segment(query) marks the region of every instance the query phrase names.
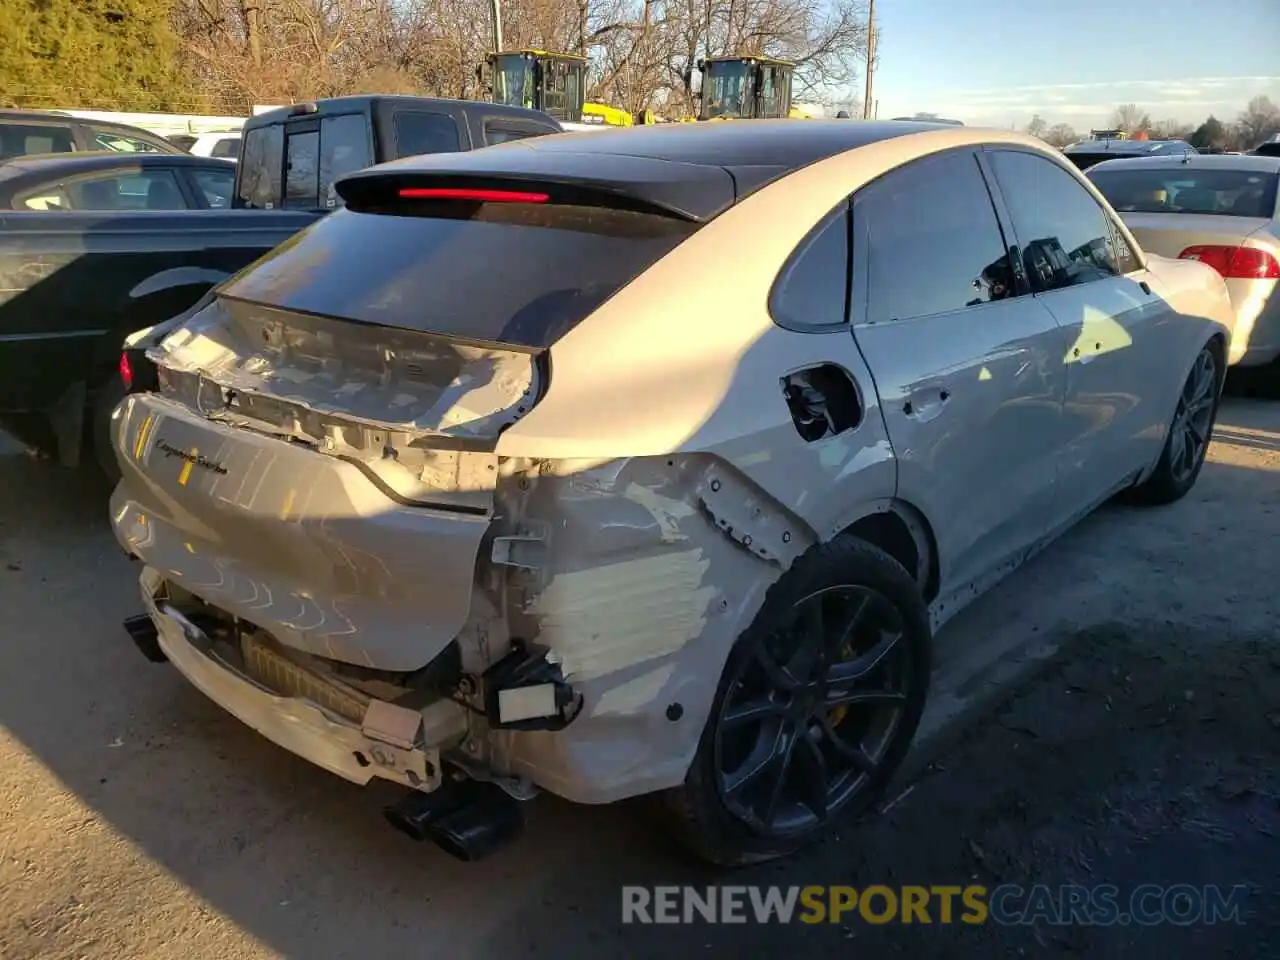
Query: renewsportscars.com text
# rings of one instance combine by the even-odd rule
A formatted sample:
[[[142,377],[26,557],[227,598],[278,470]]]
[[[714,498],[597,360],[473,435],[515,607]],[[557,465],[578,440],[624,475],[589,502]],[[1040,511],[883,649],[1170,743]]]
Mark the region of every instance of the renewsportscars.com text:
[[[622,888],[622,923],[665,924],[698,923],[848,923],[860,921],[871,924],[1030,924],[1102,926],[1172,924],[1182,926],[1243,922],[1243,905],[1249,889],[1245,886],[1141,885],[1125,892],[1115,885],[1003,885],[992,888],[973,884],[922,886],[777,886],[663,887],[626,886]]]

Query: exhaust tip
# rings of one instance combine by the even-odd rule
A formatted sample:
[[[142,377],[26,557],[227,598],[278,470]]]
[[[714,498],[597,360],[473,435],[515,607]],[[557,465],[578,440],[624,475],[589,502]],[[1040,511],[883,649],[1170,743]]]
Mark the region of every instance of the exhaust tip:
[[[167,663],[167,657],[159,645],[157,628],[149,615],[142,614],[130,617],[124,620],[123,625],[135,645],[147,660],[153,663]]]
[[[492,783],[465,781],[460,784],[448,783],[431,795],[415,791],[405,795],[398,803],[385,809],[384,816],[393,828],[417,841],[429,840],[446,853],[462,862],[472,862],[485,858],[518,837],[523,830],[524,816],[522,804]]]

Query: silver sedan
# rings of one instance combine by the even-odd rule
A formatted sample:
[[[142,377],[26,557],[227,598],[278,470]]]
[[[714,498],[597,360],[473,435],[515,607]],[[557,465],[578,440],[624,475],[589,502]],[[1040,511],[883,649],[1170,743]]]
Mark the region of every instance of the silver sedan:
[[[148,336],[161,388],[129,396],[115,412],[115,448],[123,471],[111,511],[119,543],[140,560],[144,616],[129,623],[137,643],[278,745],[358,784],[379,777],[407,788],[388,816],[396,827],[471,860],[514,836],[521,802],[539,789],[592,805],[657,793],[674,832],[710,861],[734,865],[778,856],[814,840],[875,799],[905,755],[926,704],[934,629],[1090,511],[1119,492],[1156,505],[1179,499],[1197,482],[1223,383],[1231,306],[1222,277],[1206,264],[1148,254],[1089,182],[1062,156],[1030,136],[926,122],[757,121],[558,135],[380,165],[338,183],[344,206],[224,285],[205,303]]]
[[[1139,158],[1109,161],[1091,168],[1086,176],[1100,189],[1145,249],[1170,257],[1199,260],[1210,265],[1226,279],[1233,309],[1229,363],[1244,366],[1266,365],[1280,356],[1280,297],[1276,293],[1280,280],[1280,157],[1237,155],[1193,155],[1182,158]]]

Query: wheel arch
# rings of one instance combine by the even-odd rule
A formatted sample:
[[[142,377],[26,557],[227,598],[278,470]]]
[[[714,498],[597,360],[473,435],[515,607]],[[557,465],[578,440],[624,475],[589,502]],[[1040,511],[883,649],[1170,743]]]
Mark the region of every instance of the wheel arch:
[[[860,515],[847,521],[836,535],[852,536],[870,543],[887,553],[901,564],[915,579],[926,602],[931,602],[937,595],[940,584],[940,568],[936,538],[931,525],[923,512],[907,501],[896,498],[887,498],[869,505]]]

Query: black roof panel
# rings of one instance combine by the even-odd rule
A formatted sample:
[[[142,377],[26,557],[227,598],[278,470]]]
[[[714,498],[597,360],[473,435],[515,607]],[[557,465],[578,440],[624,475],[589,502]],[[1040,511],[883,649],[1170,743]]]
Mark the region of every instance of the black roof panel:
[[[697,220],[707,220],[771,181],[817,161],[869,144],[914,133],[944,129],[938,124],[837,120],[827,121],[782,119],[718,121],[646,126],[528,138],[473,151],[408,157],[352,174],[339,183],[338,190],[348,200],[376,180],[410,181],[414,178],[496,185],[533,181],[605,192],[659,206]]]

